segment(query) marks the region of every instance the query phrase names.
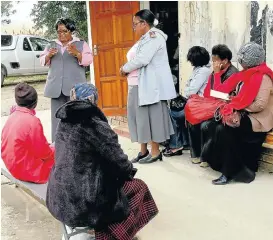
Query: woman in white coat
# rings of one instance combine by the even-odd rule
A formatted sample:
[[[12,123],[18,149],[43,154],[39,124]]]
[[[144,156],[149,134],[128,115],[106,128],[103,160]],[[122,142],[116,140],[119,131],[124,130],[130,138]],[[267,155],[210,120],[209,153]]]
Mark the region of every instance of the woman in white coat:
[[[133,28],[140,37],[140,39],[130,50],[127,55],[128,62],[122,66],[120,71],[123,76],[127,75],[129,88],[128,97],[128,122],[130,134],[132,142],[137,142],[141,144],[141,150],[136,158],[132,160],[134,163],[138,162],[143,164],[148,163],[152,163],[158,160],[162,160],[162,154],[159,149],[159,143],[165,141],[170,138],[170,135],[174,134],[173,128],[167,106],[167,101],[176,97],[175,89],[169,64],[166,45],[167,35],[160,30],[155,28],[158,23],[154,15],[150,10],[145,9],[136,13],[133,20]],[[147,148],[148,142],[151,142],[152,149],[150,154]]]

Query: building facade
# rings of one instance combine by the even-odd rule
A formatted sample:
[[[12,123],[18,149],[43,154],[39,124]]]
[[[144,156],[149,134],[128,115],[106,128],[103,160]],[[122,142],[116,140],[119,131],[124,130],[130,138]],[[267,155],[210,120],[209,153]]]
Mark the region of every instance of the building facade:
[[[178,32],[180,33],[179,44],[179,76],[180,90],[182,93],[186,82],[189,77],[193,67],[187,62],[186,57],[189,48],[195,45],[199,45],[204,47],[210,51],[214,45],[221,43],[226,45],[233,51],[233,57],[232,61],[235,66],[240,67],[237,61],[236,54],[242,44],[250,41],[254,41],[262,45],[266,52],[266,63],[273,68],[273,1],[178,1],[177,6],[175,11],[173,4],[168,9],[168,2],[165,2],[165,8],[171,11],[178,12],[177,16]],[[127,91],[127,83],[126,78],[121,77],[119,73],[119,69],[126,61],[126,53],[137,39],[132,29],[132,18],[135,12],[141,9],[152,7],[157,10],[156,2],[146,2],[127,1],[125,2],[113,1],[104,2],[100,1],[91,1],[87,3],[89,22],[89,42],[93,49],[94,57],[94,63],[91,69],[91,80],[97,87],[99,91],[99,107],[109,116],[120,116],[116,118],[126,120],[122,117],[126,115]],[[156,14],[159,16],[169,14],[161,10]]]

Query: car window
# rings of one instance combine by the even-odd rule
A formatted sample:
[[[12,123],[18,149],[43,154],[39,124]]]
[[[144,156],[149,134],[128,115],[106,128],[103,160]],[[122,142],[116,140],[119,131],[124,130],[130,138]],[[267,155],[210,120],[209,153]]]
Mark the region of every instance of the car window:
[[[32,45],[34,51],[43,51],[48,43],[50,43],[47,40],[39,38],[30,37],[29,39]]]
[[[10,46],[12,45],[13,37],[10,35],[1,35],[1,47],[5,47]]]
[[[23,43],[23,50],[26,51],[32,51],[31,47],[28,40],[26,39],[28,38],[24,38]]]

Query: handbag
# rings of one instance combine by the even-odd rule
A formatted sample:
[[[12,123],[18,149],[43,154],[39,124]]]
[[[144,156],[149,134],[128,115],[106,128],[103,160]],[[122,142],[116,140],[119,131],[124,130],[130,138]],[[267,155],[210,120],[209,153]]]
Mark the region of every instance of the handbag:
[[[215,121],[219,122],[221,120],[224,125],[228,125],[230,127],[235,128],[240,126],[241,118],[247,113],[244,111],[235,111],[231,114],[223,117],[220,112],[221,108],[218,108],[215,112],[215,117],[214,115]]]
[[[225,101],[221,100],[222,99],[209,98],[201,97],[198,95],[192,95],[188,100],[186,105],[185,108],[185,115],[186,119],[190,124],[195,125],[212,118],[215,116],[215,111],[220,107],[224,105],[225,105]]]
[[[170,101],[170,109],[173,111],[182,111],[184,109],[187,102],[187,99],[184,97],[180,95],[178,95],[178,96]]]

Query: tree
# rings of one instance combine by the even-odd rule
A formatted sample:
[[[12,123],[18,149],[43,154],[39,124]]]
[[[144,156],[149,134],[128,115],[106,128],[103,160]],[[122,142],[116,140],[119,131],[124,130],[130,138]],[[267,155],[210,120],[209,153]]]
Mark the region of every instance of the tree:
[[[76,30],[80,38],[87,40],[88,38],[87,22],[86,1],[39,1],[33,8],[30,15],[33,19],[35,25],[34,27],[36,31],[42,28],[46,28],[45,35],[48,39],[52,39],[56,38],[56,34],[55,23],[58,18],[63,17],[69,18],[75,21],[76,25]]]
[[[8,24],[12,21],[8,18],[13,14],[16,13],[16,10],[13,9],[14,6],[13,5],[14,2],[10,1],[1,1],[1,23],[5,23]]]

